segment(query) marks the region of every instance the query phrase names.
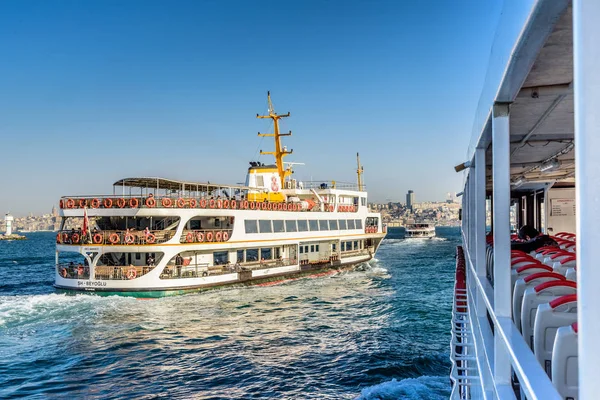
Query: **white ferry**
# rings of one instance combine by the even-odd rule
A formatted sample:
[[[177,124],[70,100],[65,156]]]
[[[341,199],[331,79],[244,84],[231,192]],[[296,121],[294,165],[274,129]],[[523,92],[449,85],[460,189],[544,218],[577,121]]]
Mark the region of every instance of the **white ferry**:
[[[435,226],[433,223],[423,222],[413,222],[411,223],[407,223],[405,227],[405,238],[432,238],[436,236],[435,230]]]
[[[452,399],[598,399],[600,395],[598,364],[600,357],[600,276],[598,244],[600,240],[600,121],[598,117],[600,105],[600,4],[597,0],[540,0],[523,2],[532,8],[524,15],[522,29],[513,36],[514,46],[505,47],[506,34],[499,33],[492,52],[495,61],[502,60],[504,67],[488,96],[484,93],[480,102],[481,124],[477,123],[466,161],[455,169],[466,170],[463,198],[462,246],[457,249],[457,266],[452,321],[451,361]],[[540,248],[548,239],[539,237],[523,246],[510,233],[510,211],[516,214],[519,226],[527,225],[553,238],[557,242]],[[506,8],[499,25],[501,30],[515,25],[502,20],[512,15]],[[492,214],[492,230],[486,234],[486,215]],[[513,49],[503,56],[502,48]]]
[[[157,297],[228,285],[251,284],[288,279],[302,276],[328,274],[366,262],[373,258],[386,232],[380,214],[368,212],[367,193],[361,181],[362,166],[358,166],[358,185],[335,182],[300,182],[292,178],[291,165],[286,166],[282,158],[292,153],[282,146],[281,138],[292,134],[279,132],[279,120],[290,115],[276,115],[269,96],[269,114],[256,117],[272,119],[275,133],[258,135],[274,137],[275,147],[273,152],[260,152],[275,156],[274,166],[251,161],[244,186],[181,181],[159,178],[125,178],[114,183],[112,195],[101,196],[65,196],[59,201],[63,227],[57,234],[55,288],[69,291],[89,291],[101,294],[120,294],[141,297]],[[78,226],[77,230],[64,228],[68,226]]]

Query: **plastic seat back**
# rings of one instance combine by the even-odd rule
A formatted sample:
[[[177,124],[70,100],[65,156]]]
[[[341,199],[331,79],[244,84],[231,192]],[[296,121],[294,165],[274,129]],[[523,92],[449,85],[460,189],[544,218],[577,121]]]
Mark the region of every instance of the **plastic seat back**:
[[[537,311],[533,330],[534,342],[533,350],[538,361],[545,370],[549,377],[551,377],[551,366],[552,354],[556,333],[559,327],[565,326],[569,326],[573,323],[577,322],[577,294],[562,296],[548,303],[539,305]]]
[[[523,337],[530,347],[533,349],[533,330],[537,311],[537,307],[541,304],[547,303],[561,296],[572,294],[576,294],[577,287],[575,282],[564,280],[557,280],[543,283],[531,288],[526,289],[523,298],[521,312],[521,330]]]
[[[521,330],[521,310],[523,297],[527,288],[534,287],[542,283],[554,280],[565,280],[566,278],[559,274],[551,272],[539,272],[524,277],[517,280],[514,287],[513,292],[512,304],[513,308],[513,320],[520,332]]]
[[[554,344],[551,363],[552,375],[551,373],[552,382],[563,399],[569,399],[578,400],[578,345],[577,322],[570,326],[566,326],[558,328]]]
[[[577,273],[576,268],[568,268],[565,275],[566,277],[566,279],[572,281],[577,282]]]
[[[511,290],[515,290],[514,289],[515,284],[518,279],[532,274],[544,272],[553,272],[551,267],[549,267],[540,263],[532,263],[521,267],[515,270],[515,269],[511,270]]]

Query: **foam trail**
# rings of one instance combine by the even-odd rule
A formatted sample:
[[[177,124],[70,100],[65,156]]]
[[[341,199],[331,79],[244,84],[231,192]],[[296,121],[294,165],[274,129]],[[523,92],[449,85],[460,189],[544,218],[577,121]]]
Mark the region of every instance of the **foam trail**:
[[[397,381],[396,379],[366,388],[362,390],[360,396],[355,400],[385,400],[408,399],[414,400],[418,399],[437,400],[445,400],[450,396],[451,390],[448,377],[442,377],[423,376],[416,378],[410,378]]]

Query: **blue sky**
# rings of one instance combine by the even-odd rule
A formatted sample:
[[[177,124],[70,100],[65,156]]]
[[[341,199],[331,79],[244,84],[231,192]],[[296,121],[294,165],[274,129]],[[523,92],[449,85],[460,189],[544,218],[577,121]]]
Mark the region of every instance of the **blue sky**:
[[[407,189],[415,190],[417,201],[444,199],[446,192],[461,191],[462,177],[451,168],[464,160],[487,67],[491,47],[502,6],[502,0],[392,1],[308,1],[270,2],[248,1],[37,1],[16,0],[0,2],[0,135],[2,146],[0,211],[18,215],[48,212],[61,195],[112,193],[112,183],[120,178],[134,176],[160,176],[180,179],[230,183],[243,182],[249,161],[257,158],[257,149],[269,150],[273,144],[255,133],[269,129],[269,123],[254,117],[266,111],[266,91],[270,89],[277,112],[291,111],[292,115],[282,127],[294,133],[285,143],[295,151],[287,160],[307,163],[296,168],[297,179],[355,180],[355,154],[359,150],[371,201],[403,201]],[[261,161],[270,162],[271,156],[262,156]]]

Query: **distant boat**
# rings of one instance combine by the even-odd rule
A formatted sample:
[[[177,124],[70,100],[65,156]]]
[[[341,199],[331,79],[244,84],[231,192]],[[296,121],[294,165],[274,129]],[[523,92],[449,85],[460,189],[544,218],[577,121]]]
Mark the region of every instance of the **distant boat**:
[[[432,238],[436,236],[434,223],[421,222],[419,223],[411,223],[406,225],[405,228],[406,229],[405,238]]]

